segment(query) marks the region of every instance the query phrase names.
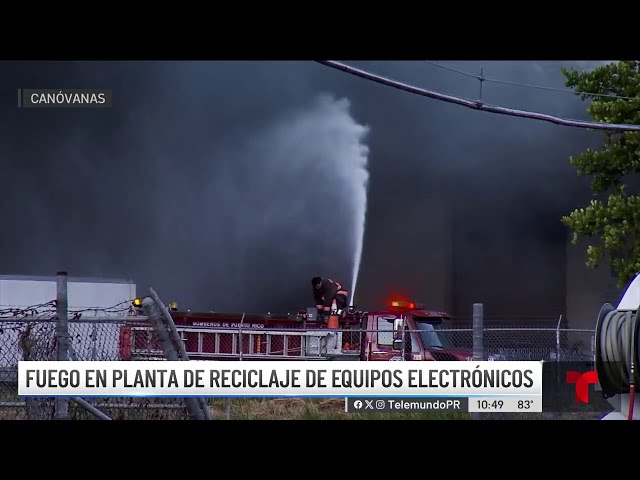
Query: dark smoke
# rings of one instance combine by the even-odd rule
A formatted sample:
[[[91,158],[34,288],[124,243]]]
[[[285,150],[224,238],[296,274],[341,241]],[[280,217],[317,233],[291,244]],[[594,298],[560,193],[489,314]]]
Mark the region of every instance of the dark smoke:
[[[51,274],[62,268],[75,275],[133,277],[142,292],[151,284],[163,298],[177,300],[183,308],[249,311],[287,311],[311,304],[309,279],[316,274],[334,276],[349,285],[352,265],[347,191],[340,160],[331,156],[344,131],[333,132],[325,114],[332,103],[318,104],[318,95],[326,93],[349,102],[355,125],[367,125],[370,169],[369,203],[357,302],[373,307],[393,293],[403,293],[457,313],[465,313],[472,302],[483,301],[500,313],[558,313],[563,310],[565,230],[558,220],[586,196],[588,181],[577,178],[567,158],[598,142],[601,134],[528,120],[502,117],[421,98],[343,74],[311,62],[1,63],[2,105],[0,208],[5,227],[0,238],[2,273]],[[17,110],[15,88],[109,87],[115,92],[112,110]],[[491,103],[585,119],[585,105],[571,94],[485,83],[482,99]],[[428,88],[471,98],[479,97],[478,81],[421,62],[366,62],[358,65]],[[501,79],[563,88],[560,67],[572,62],[457,62],[453,67]]]

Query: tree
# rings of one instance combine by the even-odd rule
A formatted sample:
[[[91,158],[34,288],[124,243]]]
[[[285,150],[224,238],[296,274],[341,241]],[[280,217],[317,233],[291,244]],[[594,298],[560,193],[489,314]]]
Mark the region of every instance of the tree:
[[[634,184],[640,171],[640,132],[625,132],[605,131],[602,150],[588,149],[578,156],[570,157],[571,164],[577,168],[578,176],[587,175],[592,176],[591,189],[595,197],[585,207],[576,209],[569,215],[562,218],[563,223],[573,231],[572,241],[574,246],[581,236],[589,239],[587,250],[587,267],[596,268],[606,256],[616,273],[619,287],[623,286],[640,271],[640,197]],[[624,124],[640,124],[640,61],[622,61],[598,67],[591,71],[562,70],[567,86],[572,88],[584,100],[591,99],[587,112],[595,121]],[[611,95],[630,98],[614,98],[597,95]]]

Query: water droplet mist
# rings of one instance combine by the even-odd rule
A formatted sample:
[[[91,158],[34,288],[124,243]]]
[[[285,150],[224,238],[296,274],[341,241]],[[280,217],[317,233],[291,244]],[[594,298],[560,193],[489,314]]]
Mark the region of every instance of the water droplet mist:
[[[366,126],[358,123],[351,115],[349,111],[349,102],[345,99],[336,100],[327,96],[321,96],[318,100],[318,105],[325,114],[327,140],[330,144],[332,157],[328,158],[329,168],[333,169],[335,178],[331,183],[329,190],[334,189],[336,194],[343,198],[346,224],[342,228],[338,225],[336,230],[344,232],[352,253],[351,287],[349,291],[349,305],[353,305],[355,301],[356,290],[362,258],[367,208],[367,194],[369,178],[368,163],[369,149],[365,142],[370,129]]]
[[[202,198],[193,194],[195,203],[182,194],[169,216],[180,221],[172,228],[189,232],[197,228],[198,234],[190,236],[190,250],[173,249],[173,265],[182,270],[196,296],[211,300],[203,308],[219,311],[289,311],[313,305],[311,278],[315,275],[337,279],[348,289],[350,305],[354,303],[361,261],[367,203],[369,149],[365,143],[370,129],[353,118],[348,100],[322,95],[297,108],[288,110],[256,128],[249,126],[238,135],[225,137],[210,158],[211,174],[200,176],[206,186]],[[188,185],[191,191],[196,191],[191,179]]]

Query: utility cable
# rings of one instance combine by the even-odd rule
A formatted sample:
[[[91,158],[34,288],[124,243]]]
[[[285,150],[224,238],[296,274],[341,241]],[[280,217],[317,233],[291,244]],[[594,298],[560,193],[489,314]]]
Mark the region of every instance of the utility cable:
[[[317,61],[317,63],[369,80],[404,91],[426,97],[463,106],[472,109],[505,115],[540,120],[560,125],[599,130],[628,131],[640,131],[640,125],[624,124],[617,124],[572,120],[545,114],[514,109],[486,104],[480,101],[466,99],[421,88],[385,77],[335,61]]]
[[[517,82],[501,80],[460,70],[434,62],[425,60],[425,63],[447,70],[482,81],[493,83],[530,88],[568,93],[575,95],[577,94],[589,96],[609,98],[631,100],[638,100],[638,97],[620,96],[622,95],[579,92],[564,88],[553,87],[521,83]]]
[[[423,62],[433,65],[442,69],[448,70],[459,74],[480,80],[482,77],[479,75],[464,71],[460,70],[431,61],[426,60]]]

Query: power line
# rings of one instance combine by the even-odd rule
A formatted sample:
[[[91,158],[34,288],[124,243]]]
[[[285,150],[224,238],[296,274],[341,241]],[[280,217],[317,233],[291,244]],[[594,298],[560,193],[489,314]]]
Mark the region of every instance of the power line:
[[[580,93],[569,89],[521,83],[501,80],[467,72],[450,67],[434,62],[425,60],[424,62],[446,70],[477,79],[477,80],[500,84],[545,90],[555,91],[574,94]],[[610,98],[633,100],[637,99],[637,97],[632,97],[610,94],[586,93],[582,93],[591,96]]]
[[[424,89],[394,80],[334,61],[316,61],[319,63],[338,70],[385,85],[411,93],[442,101],[459,105],[478,110],[505,115],[535,119],[566,126],[603,130],[626,131],[640,131],[640,125],[611,124],[607,123],[583,121],[566,119],[545,114],[489,105],[477,100],[471,100]]]
[[[473,78],[480,80],[481,77],[479,75],[470,73],[450,67],[436,63],[431,61],[425,60],[425,63],[428,63],[437,67],[447,70],[460,74]]]

